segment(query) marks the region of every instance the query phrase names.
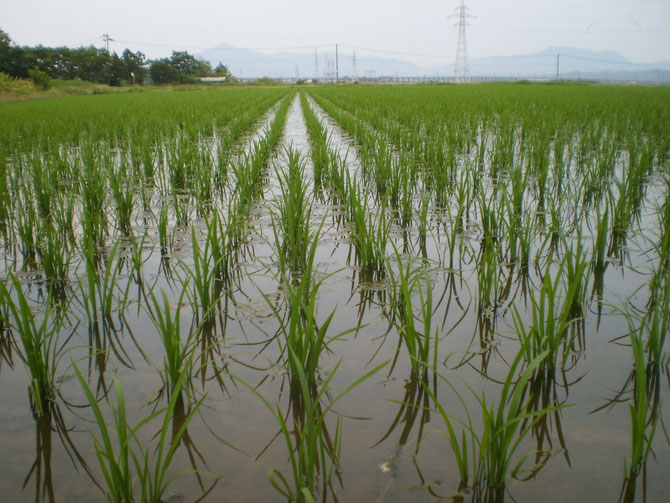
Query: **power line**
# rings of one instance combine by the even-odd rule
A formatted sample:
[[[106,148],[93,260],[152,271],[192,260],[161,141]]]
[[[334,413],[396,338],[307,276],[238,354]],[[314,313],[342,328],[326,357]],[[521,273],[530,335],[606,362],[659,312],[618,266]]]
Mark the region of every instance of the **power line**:
[[[384,49],[379,49],[366,47],[356,46],[345,44],[339,44],[340,46],[352,49],[379,53],[408,56],[429,57],[444,59],[453,59],[453,57],[446,56],[442,54],[438,55],[438,54],[421,53],[409,52],[396,51]]]

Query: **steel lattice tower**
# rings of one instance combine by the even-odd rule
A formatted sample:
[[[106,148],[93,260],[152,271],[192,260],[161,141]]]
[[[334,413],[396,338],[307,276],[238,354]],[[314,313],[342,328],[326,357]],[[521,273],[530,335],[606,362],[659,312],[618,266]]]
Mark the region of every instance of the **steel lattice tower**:
[[[459,27],[454,74],[454,80],[457,82],[469,82],[469,65],[466,34],[467,17],[473,17],[467,13],[467,8],[464,3],[464,0],[461,0],[460,5],[455,9],[457,14],[449,17],[458,18],[458,22],[454,25]]]

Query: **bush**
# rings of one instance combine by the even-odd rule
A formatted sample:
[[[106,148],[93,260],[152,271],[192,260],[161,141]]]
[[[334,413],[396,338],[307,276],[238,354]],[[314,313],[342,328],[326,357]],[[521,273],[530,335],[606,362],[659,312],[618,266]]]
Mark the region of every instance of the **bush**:
[[[43,90],[48,90],[52,85],[52,80],[50,76],[46,73],[36,68],[28,71],[29,76],[32,81],[37,88]]]

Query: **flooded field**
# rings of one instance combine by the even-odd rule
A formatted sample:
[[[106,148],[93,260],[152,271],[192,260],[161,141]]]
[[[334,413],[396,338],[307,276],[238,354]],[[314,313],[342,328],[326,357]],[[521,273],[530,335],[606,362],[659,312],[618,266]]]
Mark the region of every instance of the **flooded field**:
[[[0,105],[0,425],[0,501],[341,501],[345,502],[664,501],[669,497],[665,475],[670,468],[668,351],[664,344],[670,321],[670,90],[661,88],[496,84],[471,86],[438,86],[249,88],[79,97]]]

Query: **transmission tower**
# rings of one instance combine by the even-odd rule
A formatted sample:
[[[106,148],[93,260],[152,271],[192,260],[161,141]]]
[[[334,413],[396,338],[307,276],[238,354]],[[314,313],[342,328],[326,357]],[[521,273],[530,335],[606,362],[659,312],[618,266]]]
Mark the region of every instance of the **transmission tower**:
[[[453,26],[458,26],[459,30],[458,35],[457,49],[454,72],[454,81],[463,83],[469,81],[469,65],[466,34],[466,27],[470,23],[467,23],[466,18],[474,16],[467,13],[467,8],[464,3],[464,0],[461,0],[460,5],[455,9],[457,14],[448,17],[458,18],[458,22]]]
[[[315,46],[314,51],[314,67],[313,78],[314,80],[318,80],[319,74],[319,69],[318,58],[317,49]]]
[[[110,41],[114,41],[114,39],[111,39],[109,34],[107,33],[106,33],[102,35],[103,41],[105,42],[106,48],[106,50],[109,54],[109,43]]]
[[[357,79],[357,66],[356,55],[355,51],[353,51],[352,60],[352,81],[356,81]]]

